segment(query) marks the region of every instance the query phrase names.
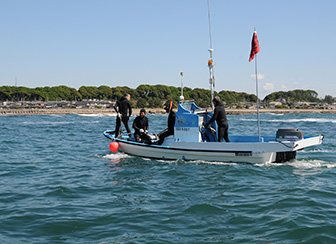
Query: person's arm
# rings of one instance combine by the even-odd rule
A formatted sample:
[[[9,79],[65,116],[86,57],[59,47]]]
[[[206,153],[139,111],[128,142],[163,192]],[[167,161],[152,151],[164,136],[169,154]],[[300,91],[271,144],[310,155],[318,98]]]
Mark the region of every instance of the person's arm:
[[[216,109],[215,108],[214,113],[212,117],[205,125],[206,126],[207,126],[214,122],[216,119],[218,115],[218,110]]]
[[[132,127],[137,131],[141,130],[140,129],[137,125],[138,119],[138,117],[136,117],[133,122],[133,123]]]
[[[119,109],[118,111],[119,106],[119,102],[118,100],[115,104],[114,108],[117,114],[118,112],[119,114]]]
[[[131,104],[128,100],[129,113],[129,117],[131,117],[132,113],[132,109]]]
[[[147,131],[148,131],[148,126],[149,128],[148,122],[148,118],[146,117],[145,116],[146,122],[144,130]]]

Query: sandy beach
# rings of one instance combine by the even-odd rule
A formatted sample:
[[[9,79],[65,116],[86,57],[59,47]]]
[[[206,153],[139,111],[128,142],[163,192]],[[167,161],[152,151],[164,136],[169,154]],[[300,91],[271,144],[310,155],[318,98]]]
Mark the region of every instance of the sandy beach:
[[[86,109],[66,108],[60,108],[56,109],[4,109],[0,110],[0,115],[28,115],[51,114],[116,114],[114,109],[99,109],[95,108],[91,109],[85,108]],[[293,113],[291,114],[304,113],[318,113],[320,114],[325,113],[336,114],[336,110],[326,109],[260,109],[260,113],[288,114]],[[229,115],[246,114],[257,114],[257,109],[226,109],[226,113]],[[164,114],[165,112],[163,109],[158,108],[154,109],[146,109],[147,113],[155,114],[158,113]],[[139,114],[140,109],[133,109],[133,114]]]

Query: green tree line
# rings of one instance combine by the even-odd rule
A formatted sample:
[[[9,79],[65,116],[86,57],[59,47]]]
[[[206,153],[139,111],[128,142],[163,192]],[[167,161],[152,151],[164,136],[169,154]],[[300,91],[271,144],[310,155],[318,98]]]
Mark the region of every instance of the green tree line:
[[[284,91],[276,92],[272,93],[268,95],[264,98],[264,101],[269,102],[274,101],[278,99],[284,98],[285,99],[289,102],[296,102],[300,101],[305,102],[321,102],[321,99],[318,98],[318,94],[316,91],[310,90],[291,90],[293,91],[282,92]]]
[[[83,86],[77,89],[65,86],[28,88],[27,87],[5,86],[0,87],[0,101],[58,101],[62,100],[73,101],[80,101],[84,99],[112,100],[113,101],[118,99],[128,92],[131,96],[134,107],[161,107],[168,100],[178,101],[181,94],[181,88],[172,86],[160,85],[149,85],[143,84],[134,89],[124,86],[111,87],[107,86]],[[301,101],[312,102],[327,101],[332,104],[334,97],[327,95],[324,100],[317,98],[318,94],[312,90],[295,90],[286,92],[275,92],[270,94],[265,97],[264,101],[270,102],[283,97],[291,102]],[[211,95],[208,89],[184,87],[183,94],[186,100],[193,100],[201,107],[208,107],[211,103]],[[219,92],[215,92],[227,105],[236,104],[240,102],[257,102],[256,95],[242,92],[228,91],[223,90]]]

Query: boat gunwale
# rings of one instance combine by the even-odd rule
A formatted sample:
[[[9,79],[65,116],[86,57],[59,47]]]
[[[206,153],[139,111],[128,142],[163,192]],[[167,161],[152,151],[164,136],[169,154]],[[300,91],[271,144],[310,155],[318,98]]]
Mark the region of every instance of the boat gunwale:
[[[137,142],[124,140],[125,139],[115,139],[115,141],[131,145],[142,147],[150,147],[162,149],[167,150],[183,151],[198,152],[202,152],[221,153],[252,153],[252,151],[250,150],[220,150],[216,149],[210,150],[202,149],[180,148],[167,146],[157,145],[150,144]]]

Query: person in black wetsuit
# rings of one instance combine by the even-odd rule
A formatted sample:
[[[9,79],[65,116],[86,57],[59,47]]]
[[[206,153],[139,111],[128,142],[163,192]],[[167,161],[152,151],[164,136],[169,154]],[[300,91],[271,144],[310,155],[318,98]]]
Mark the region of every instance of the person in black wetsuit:
[[[132,109],[130,101],[130,94],[126,93],[124,96],[117,101],[115,106],[114,108],[117,113],[116,126],[116,131],[115,129],[116,136],[117,138],[120,134],[120,131],[121,123],[122,121],[126,129],[129,134],[131,133],[131,131],[128,125],[129,117],[130,117],[132,113]]]
[[[218,96],[216,96],[213,100],[214,107],[215,107],[213,116],[212,117],[204,126],[207,127],[216,120],[217,124],[218,130],[217,128],[218,136],[218,140],[219,142],[223,142],[223,138],[224,138],[226,142],[230,142],[229,138],[228,137],[228,124],[224,107]]]
[[[151,139],[147,133],[148,133],[148,119],[145,115],[146,113],[145,109],[141,109],[140,111],[140,115],[138,116],[134,119],[132,127],[133,127],[135,131],[134,134],[135,140],[138,142],[143,142],[151,144]]]
[[[169,101],[171,102],[165,106],[165,109],[168,114],[169,112],[168,121],[168,130],[163,133],[159,135],[159,142],[158,140],[157,144],[160,145],[164,142],[165,137],[169,136],[170,135],[174,135],[174,131],[175,119],[176,115],[174,111],[173,110],[173,101]]]

